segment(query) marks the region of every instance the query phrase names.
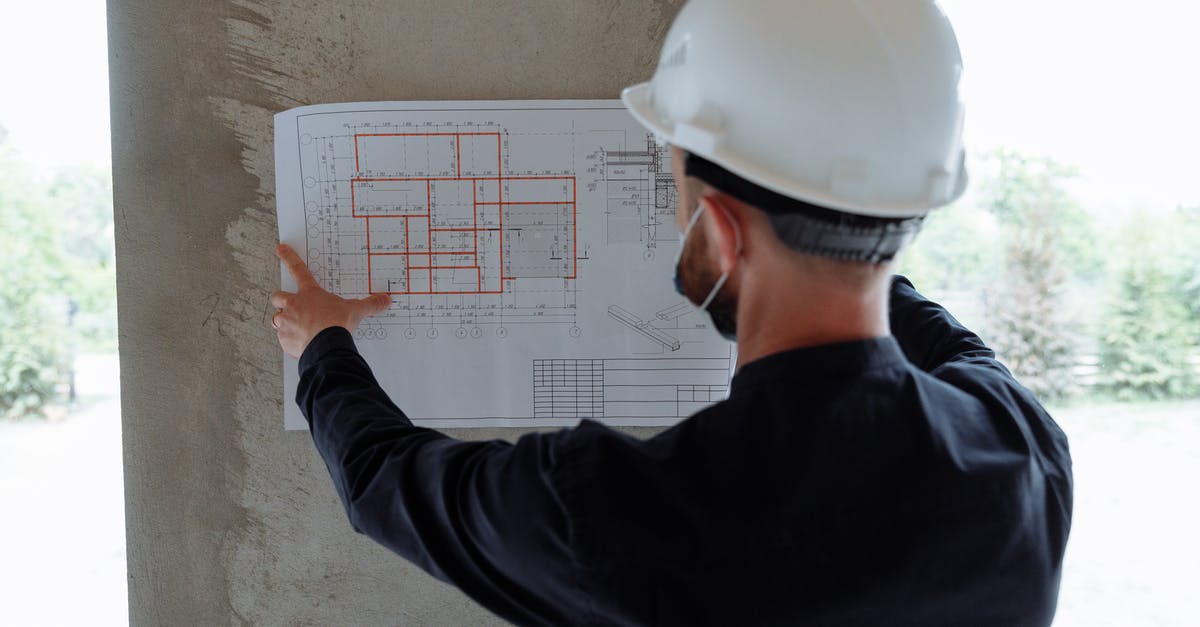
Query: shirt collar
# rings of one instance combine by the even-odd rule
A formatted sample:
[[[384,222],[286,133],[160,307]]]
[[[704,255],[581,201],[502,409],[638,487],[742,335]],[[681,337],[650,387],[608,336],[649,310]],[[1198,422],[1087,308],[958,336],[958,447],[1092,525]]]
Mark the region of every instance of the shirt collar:
[[[761,382],[777,379],[836,377],[880,369],[903,367],[908,363],[894,336],[881,337],[801,348],[772,354],[743,365],[731,381],[731,394],[737,393],[739,389],[751,387]]]

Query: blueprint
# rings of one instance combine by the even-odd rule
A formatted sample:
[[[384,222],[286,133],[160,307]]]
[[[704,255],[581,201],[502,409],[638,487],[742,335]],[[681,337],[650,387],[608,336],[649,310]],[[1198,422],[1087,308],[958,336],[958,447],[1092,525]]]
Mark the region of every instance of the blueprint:
[[[307,106],[279,113],[274,120],[279,238],[296,249],[324,288],[348,298],[387,293],[393,302],[387,311],[364,321],[354,334],[357,346],[385,390],[416,424],[435,427],[512,426],[570,426],[587,417],[614,425],[670,425],[727,396],[735,348],[711,329],[708,316],[674,292],[671,277],[679,244],[670,156],[616,101],[560,101],[382,102]],[[295,360],[285,357],[285,428],[306,428],[294,397],[299,377]],[[294,281],[283,271],[283,290],[295,291]]]

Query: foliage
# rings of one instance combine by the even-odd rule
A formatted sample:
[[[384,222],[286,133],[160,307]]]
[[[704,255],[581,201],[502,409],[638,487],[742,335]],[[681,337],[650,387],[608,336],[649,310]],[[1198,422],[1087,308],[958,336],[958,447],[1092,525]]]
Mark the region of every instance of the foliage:
[[[51,180],[44,194],[60,219],[59,226],[63,253],[61,257],[71,299],[78,311],[71,322],[81,344],[80,349],[92,352],[111,352],[116,350],[115,259],[113,224],[111,175],[109,170],[92,165],[78,165],[59,170]]]
[[[1014,229],[1009,235],[1049,228],[1055,232],[1055,243],[1060,252],[1058,256],[1070,279],[1090,280],[1102,277],[1106,271],[1106,261],[1093,220],[1070,193],[1069,185],[1079,177],[1077,170],[1045,157],[1029,157],[1005,149],[987,153],[977,160],[981,168],[981,204],[1003,224]]]
[[[107,168],[76,166],[58,170],[48,181],[38,177],[4,140],[4,133],[0,129],[0,246],[6,261],[0,268],[0,417],[36,416],[68,378],[74,350],[111,351],[116,347],[115,283],[111,201],[111,177]]]
[[[1049,159],[1029,158],[1008,152],[997,152],[986,157],[994,173],[982,183],[982,204],[999,221],[1004,243],[1004,276],[985,293],[992,317],[988,335],[993,347],[1022,383],[1045,400],[1059,400],[1076,391],[1071,368],[1075,365],[1077,338],[1065,305],[1067,280],[1084,267],[1092,253],[1080,233],[1086,231],[1087,217],[1073,201],[1065,188],[1065,182],[1074,173]]]
[[[1183,302],[1190,312],[1192,322],[1189,326],[1192,331],[1192,345],[1200,344],[1200,287],[1200,246],[1196,246],[1200,239],[1200,206],[1192,208],[1181,208],[1176,211],[1170,232],[1173,236],[1174,241],[1172,258],[1175,262],[1174,280],[1176,289]]]
[[[1195,282],[1196,266],[1180,262],[1194,246],[1194,239],[1189,243],[1180,242],[1178,228],[1188,228],[1184,215],[1152,216],[1140,213],[1125,230],[1124,263],[1117,275],[1114,296],[1106,310],[1102,359],[1105,388],[1121,400],[1156,400],[1188,397],[1198,391],[1195,366],[1189,361],[1197,346],[1197,322],[1200,318],[1195,308],[1194,295],[1178,288]]]
[[[30,183],[34,179],[7,146],[0,143],[0,250],[5,251],[5,262],[0,268],[0,417],[18,417],[35,414],[55,395],[55,387],[65,377],[63,336],[55,326],[63,322],[61,302],[50,296],[59,291],[64,279],[55,224]]]
[[[928,216],[921,238],[899,263],[899,271],[912,277],[926,291],[968,307],[981,302],[982,334],[1023,383],[1048,401],[1057,401],[1083,390],[1123,400],[1148,400],[1185,397],[1200,393],[1200,245],[1200,208],[1180,208],[1172,212],[1141,213],[1126,226],[1083,210],[1069,192],[1076,172],[1051,160],[997,150],[973,161],[977,196]]]
[[[914,280],[922,289],[933,293],[951,291],[976,290],[979,286],[993,284],[999,277],[1003,250],[998,233],[998,226],[993,216],[977,207],[966,204],[957,204],[934,212],[926,218],[919,237],[901,259],[898,271]]]

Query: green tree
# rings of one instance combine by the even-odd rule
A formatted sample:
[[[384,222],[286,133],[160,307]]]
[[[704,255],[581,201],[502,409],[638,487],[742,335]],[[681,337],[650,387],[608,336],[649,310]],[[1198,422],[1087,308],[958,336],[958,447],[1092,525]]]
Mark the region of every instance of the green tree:
[[[1171,232],[1174,237],[1172,257],[1175,263],[1174,276],[1177,290],[1191,315],[1189,327],[1192,332],[1192,345],[1200,344],[1200,246],[1196,246],[1200,239],[1200,206],[1190,208],[1179,208],[1175,213]]]
[[[921,289],[931,293],[951,291],[977,291],[979,286],[992,284],[1000,277],[1000,264],[1004,253],[995,218],[987,212],[973,205],[960,203],[931,213],[925,220],[918,238],[904,254],[897,271],[911,278]]]
[[[1050,159],[1025,157],[1011,152],[1001,151],[985,156],[985,171],[991,170],[981,184],[981,203],[999,222],[1004,243],[1004,274],[987,293],[990,315],[989,338],[998,355],[1024,384],[1044,399],[1055,400],[1067,397],[1075,391],[1072,369],[1076,359],[1075,327],[1066,309],[1066,290],[1068,279],[1077,272],[1088,268],[1088,260],[1093,254],[1084,233],[1089,222],[1067,191],[1065,184],[1075,173]]]
[[[1122,263],[1104,320],[1102,361],[1105,387],[1120,400],[1155,400],[1185,398],[1200,391],[1192,358],[1200,341],[1200,319],[1194,292],[1196,279],[1195,230],[1195,214],[1181,209],[1173,214],[1137,214],[1122,231],[1122,239],[1117,251]]]
[[[1108,306],[1104,329],[1102,360],[1105,388],[1121,400],[1157,400],[1190,396],[1197,392],[1195,367],[1188,361],[1196,346],[1196,313],[1189,309],[1188,295],[1178,289],[1179,283],[1187,279],[1171,268],[1179,259],[1170,242],[1177,234],[1170,229],[1178,224],[1174,216],[1156,217],[1143,214],[1136,217],[1124,231],[1123,264],[1117,276],[1113,302]],[[1194,280],[1195,269],[1190,272]]]
[[[1008,236],[1021,232],[1053,230],[1058,260],[1071,278],[1086,280],[1096,279],[1106,275],[1106,258],[1091,216],[1070,193],[1069,185],[1079,177],[1077,169],[1059,163],[1051,158],[1026,156],[1009,150],[998,150],[987,153],[977,160],[981,167],[981,205],[1010,230]]]
[[[92,165],[78,165],[64,168],[55,173],[46,190],[47,201],[54,209],[61,238],[62,253],[60,257],[65,275],[64,286],[79,311],[72,324],[84,350],[110,352],[116,349],[115,258],[113,228],[111,173],[109,168]]]
[[[38,413],[44,404],[54,397],[56,385],[65,379],[65,358],[62,328],[66,321],[66,304],[61,296],[66,274],[62,272],[61,248],[58,229],[40,195],[35,179],[0,134],[0,249],[6,253],[0,269],[0,417],[21,417]]]

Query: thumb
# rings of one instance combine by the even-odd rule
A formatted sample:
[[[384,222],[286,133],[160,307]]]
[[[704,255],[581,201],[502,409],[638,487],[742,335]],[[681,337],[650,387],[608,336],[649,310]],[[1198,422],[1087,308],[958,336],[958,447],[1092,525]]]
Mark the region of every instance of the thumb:
[[[364,317],[385,311],[391,305],[391,299],[390,295],[384,294],[373,294],[373,295],[357,300],[358,312],[362,317]]]

